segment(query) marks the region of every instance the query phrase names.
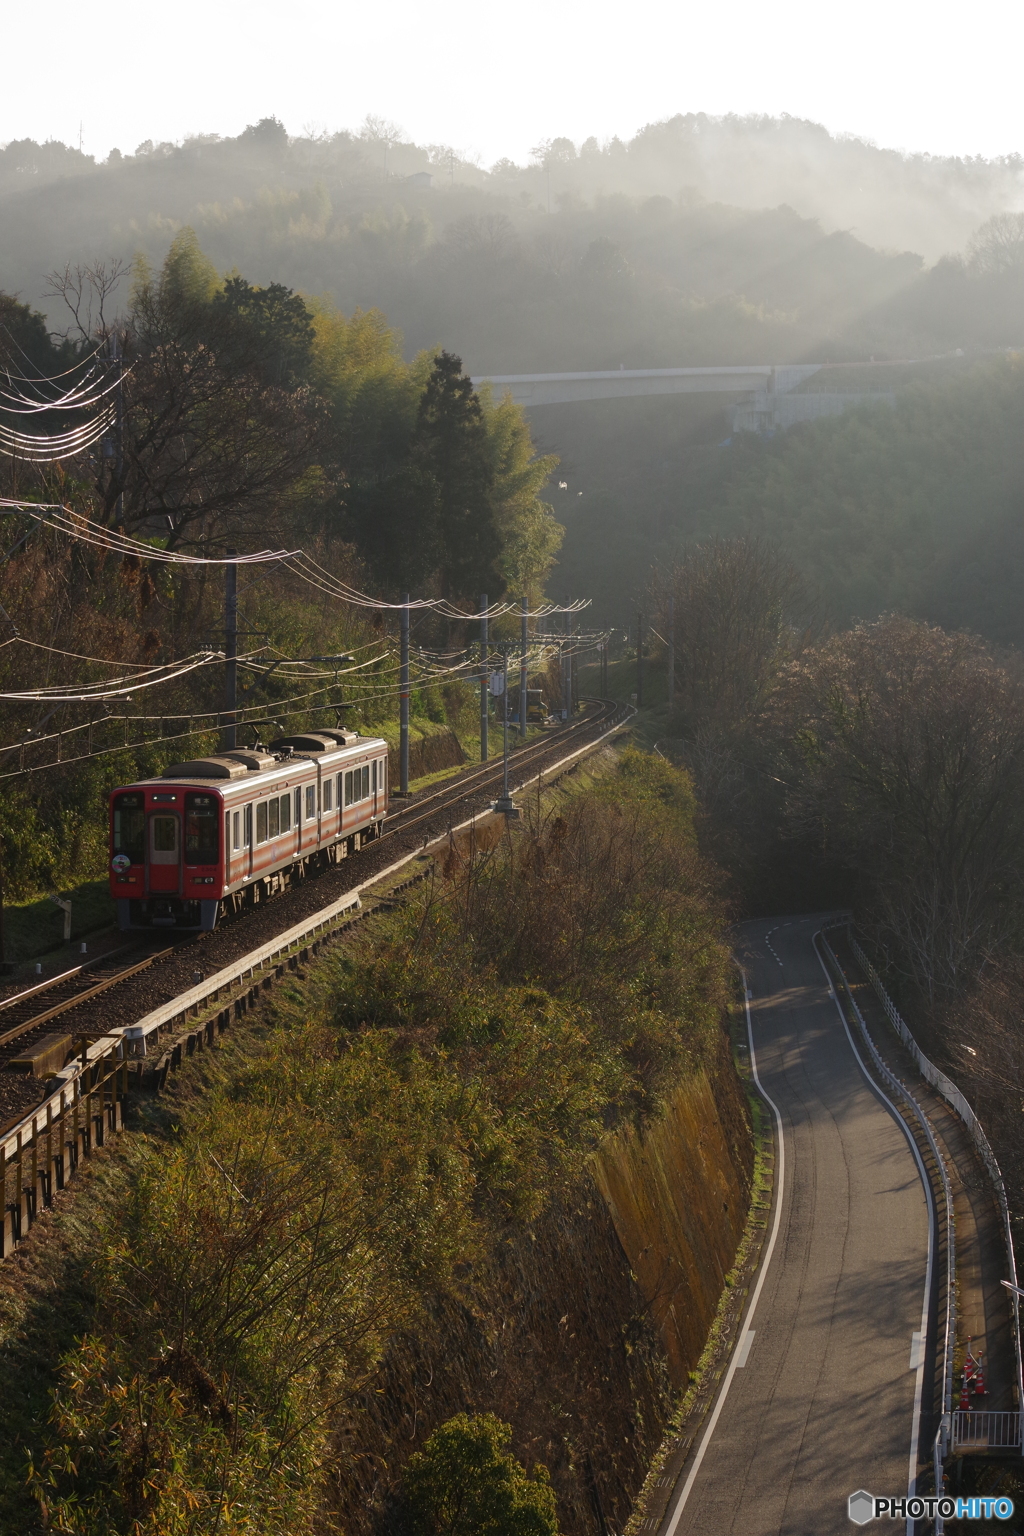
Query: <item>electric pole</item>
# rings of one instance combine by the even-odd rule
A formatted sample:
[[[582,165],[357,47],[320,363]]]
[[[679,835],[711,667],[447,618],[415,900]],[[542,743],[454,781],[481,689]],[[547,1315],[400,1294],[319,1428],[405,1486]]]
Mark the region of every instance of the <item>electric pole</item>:
[[[521,651],[519,721],[521,739],[525,741],[527,734],[528,680],[528,662],[527,658],[528,640],[528,598],[524,595],[521,602],[522,611],[521,622]]]
[[[644,631],[642,611],[638,611],[637,624],[637,649],[636,653],[637,671],[637,707],[641,708],[643,704],[643,635]]]
[[[400,678],[400,793],[405,797],[409,792],[409,738],[410,678],[409,644],[410,594],[405,593],[401,613]]]
[[[674,709],[675,683],[675,643],[674,620],[674,594],[670,593],[668,599],[667,656],[667,682],[668,708],[670,715]]]
[[[501,797],[494,804],[494,810],[505,814],[507,819],[518,819],[521,813],[512,801],[509,790],[509,718],[508,695],[508,644],[502,644],[503,667],[502,674],[503,730],[503,788]]]
[[[108,350],[115,377],[115,387],[113,391],[113,404],[114,412],[112,456],[107,446],[108,439],[104,440],[104,457],[113,457],[113,476],[117,491],[114,506],[114,521],[117,532],[123,532],[124,522],[124,496],[123,492],[124,468],[123,361],[118,333],[115,328],[108,335]]]
[[[225,692],[224,703],[227,721],[223,730],[223,751],[235,750],[236,742],[237,666],[237,567],[234,557],[238,551],[230,546],[227,550],[228,560],[225,569]]]
[[[481,611],[481,627],[480,636],[481,658],[480,727],[480,762],[488,762],[488,721],[489,699],[487,594],[482,594],[480,599]]]

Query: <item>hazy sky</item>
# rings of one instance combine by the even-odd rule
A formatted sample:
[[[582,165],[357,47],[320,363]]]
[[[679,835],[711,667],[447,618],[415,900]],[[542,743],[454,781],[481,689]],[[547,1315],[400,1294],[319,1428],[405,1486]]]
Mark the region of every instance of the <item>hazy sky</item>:
[[[1024,122],[1019,85],[1024,5],[984,0],[966,10],[945,0],[863,0],[845,7],[801,0],[770,6],[763,0],[637,0],[630,5],[530,0],[500,5],[454,0],[437,7],[401,0],[339,4],[316,0],[228,5],[222,0],[179,0],[172,6],[110,0],[98,10],[65,0],[39,5],[4,0],[0,13],[7,66],[0,98],[0,143],[19,137],[77,142],[81,122],[85,150],[102,158],[114,144],[128,153],[145,138],[177,140],[194,131],[233,135],[260,116],[277,115],[295,135],[308,124],[357,128],[368,111],[396,121],[419,143],[448,143],[489,163],[504,155],[525,163],[532,145],[546,137],[629,136],[641,126],[681,111],[793,113],[892,147],[989,156],[1024,149]]]

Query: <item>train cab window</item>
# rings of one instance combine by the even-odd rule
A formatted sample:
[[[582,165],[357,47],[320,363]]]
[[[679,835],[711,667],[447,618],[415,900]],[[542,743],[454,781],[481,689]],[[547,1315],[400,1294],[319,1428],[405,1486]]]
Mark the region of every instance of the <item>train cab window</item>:
[[[311,785],[306,787],[305,794],[305,816],[308,821],[316,818],[316,785]]]
[[[268,802],[262,802],[256,805],[256,845],[264,844],[268,839]]]
[[[217,862],[219,855],[219,809],[216,797],[208,794],[188,793],[185,797],[185,862],[189,865],[209,865]]]
[[[241,812],[235,811],[232,817],[232,847],[234,851],[238,851],[241,847]]]
[[[113,811],[113,852],[127,854],[133,864],[143,864],[145,856],[145,822],[144,799],[142,793],[124,793],[115,797]]]
[[[176,815],[158,814],[150,818],[150,861],[154,864],[173,864],[178,862],[178,819]]]
[[[291,795],[290,792],[280,797],[280,829],[282,833],[289,831],[291,823]]]
[[[333,785],[331,779],[327,778],[323,781],[322,798],[322,808],[325,814],[332,810],[332,797]]]

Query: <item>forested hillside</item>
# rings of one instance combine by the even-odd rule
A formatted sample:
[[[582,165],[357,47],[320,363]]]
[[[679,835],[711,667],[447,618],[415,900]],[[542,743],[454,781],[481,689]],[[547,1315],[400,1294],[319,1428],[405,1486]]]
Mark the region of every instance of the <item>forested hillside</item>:
[[[554,493],[555,509],[568,530],[556,577],[567,590],[592,592],[603,610],[625,625],[641,600],[652,565],[709,536],[753,535],[771,540],[803,576],[825,622],[839,626],[893,609],[948,626],[972,630],[999,644],[1024,644],[1024,618],[1019,599],[1024,567],[1024,471],[1019,448],[1024,420],[1024,369],[1017,357],[972,366],[965,362],[903,384],[893,406],[864,406],[833,419],[800,425],[769,439],[745,432],[727,440],[721,407],[666,401],[613,402],[532,412],[541,443],[558,443],[567,491]]]

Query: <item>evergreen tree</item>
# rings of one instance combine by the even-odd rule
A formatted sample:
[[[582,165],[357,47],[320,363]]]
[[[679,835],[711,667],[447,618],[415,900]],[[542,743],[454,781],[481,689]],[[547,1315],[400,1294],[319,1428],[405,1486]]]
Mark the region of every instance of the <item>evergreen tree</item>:
[[[443,351],[438,354],[421,399],[415,432],[413,458],[419,469],[432,476],[438,487],[437,534],[442,596],[470,599],[485,591],[495,597],[505,589],[499,570],[501,543],[494,502],[495,471],[484,414],[469,377],[463,374],[461,358]]]

